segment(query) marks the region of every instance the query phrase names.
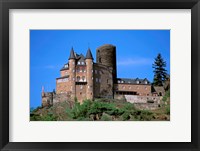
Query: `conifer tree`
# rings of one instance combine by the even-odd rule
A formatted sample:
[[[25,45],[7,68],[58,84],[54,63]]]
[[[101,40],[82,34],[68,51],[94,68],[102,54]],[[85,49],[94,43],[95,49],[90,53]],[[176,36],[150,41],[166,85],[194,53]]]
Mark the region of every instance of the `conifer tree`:
[[[154,74],[153,85],[156,86],[163,86],[163,82],[166,80],[167,74],[167,70],[165,69],[166,65],[166,63],[162,57],[160,53],[159,53],[155,59],[154,63],[152,67],[154,68],[154,72],[153,70]]]

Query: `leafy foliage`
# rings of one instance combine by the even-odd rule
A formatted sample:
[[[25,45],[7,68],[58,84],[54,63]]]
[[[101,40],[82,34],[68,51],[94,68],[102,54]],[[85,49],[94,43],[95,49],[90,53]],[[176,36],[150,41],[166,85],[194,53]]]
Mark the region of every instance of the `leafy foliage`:
[[[136,109],[132,103],[126,102],[119,102],[109,101],[102,102],[98,100],[93,101],[89,100],[84,100],[82,104],[80,103],[75,99],[75,102],[72,104],[68,102],[62,103],[58,105],[56,109],[54,109],[55,106],[51,108],[47,108],[39,109],[36,113],[38,114],[31,114],[31,121],[54,121],[58,120],[77,121],[121,121],[133,120],[136,121],[144,121],[155,120],[155,113],[151,111],[146,110],[142,110]],[[162,114],[169,114],[169,110],[168,112],[167,109],[163,108],[164,109]],[[58,108],[61,109],[63,108],[65,112],[59,112]]]
[[[170,98],[170,90],[166,91],[165,95],[164,95],[162,100],[165,102],[167,101],[167,98]]]

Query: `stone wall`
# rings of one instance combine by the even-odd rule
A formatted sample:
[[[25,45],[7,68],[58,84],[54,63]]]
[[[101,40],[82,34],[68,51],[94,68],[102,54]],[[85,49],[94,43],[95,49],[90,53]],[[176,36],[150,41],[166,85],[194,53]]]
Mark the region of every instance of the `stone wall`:
[[[87,98],[86,95],[86,89],[87,85],[76,85],[76,96],[78,100],[78,101],[82,103],[84,99],[85,100]]]
[[[59,102],[63,102],[68,100],[71,99],[71,94],[65,93],[56,94],[53,92],[44,92],[46,93],[42,93],[42,107],[52,106],[54,104]]]
[[[156,96],[144,96],[130,95],[124,95],[124,96],[127,101],[127,102],[134,103],[146,103],[151,102],[152,103],[156,103],[160,104],[160,102],[162,99],[162,97]]]
[[[71,92],[71,88],[69,78],[57,78],[56,81],[56,93],[58,94],[63,93],[67,93]]]
[[[131,92],[136,94],[134,95],[149,96],[151,95],[151,85],[145,84],[147,85],[143,84],[133,84],[119,83],[121,84],[116,84],[114,85],[115,93],[120,94],[120,92],[121,90],[121,93],[126,92]]]
[[[55,94],[54,92],[42,92],[42,107],[49,106],[53,105],[53,98]]]
[[[112,68],[109,68],[106,66],[98,64],[95,64],[94,67],[93,76],[94,74],[94,92],[95,96],[93,97],[98,98],[113,98],[113,83],[112,72]]]
[[[144,110],[154,110],[159,108],[161,106],[157,103],[134,103],[134,105],[137,109]]]

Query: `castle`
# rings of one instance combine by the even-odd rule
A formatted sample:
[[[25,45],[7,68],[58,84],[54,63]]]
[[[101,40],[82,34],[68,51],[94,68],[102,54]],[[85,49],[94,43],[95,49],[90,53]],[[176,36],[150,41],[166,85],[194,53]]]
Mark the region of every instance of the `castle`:
[[[86,99],[92,100],[95,98],[117,98],[124,95],[149,96],[154,96],[163,95],[164,91],[162,88],[159,88],[158,92],[153,92],[151,84],[147,78],[143,79],[135,78],[137,79],[117,78],[116,50],[116,46],[110,44],[106,44],[101,46],[96,49],[96,62],[95,62],[92,54],[90,48],[87,50],[86,57],[82,54],[77,54],[72,47],[68,61],[60,70],[60,77],[56,78],[56,92],[46,92],[42,91],[42,106],[51,105],[56,102],[61,102],[69,98],[73,99],[76,97],[79,102],[81,102]]]

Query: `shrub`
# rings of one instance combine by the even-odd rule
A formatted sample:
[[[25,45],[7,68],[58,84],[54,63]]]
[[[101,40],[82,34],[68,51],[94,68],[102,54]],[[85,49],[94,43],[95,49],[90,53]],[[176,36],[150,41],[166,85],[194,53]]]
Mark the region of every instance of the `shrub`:
[[[40,117],[40,121],[57,121],[57,117],[52,114],[48,114]]]
[[[101,121],[112,121],[112,117],[109,115],[105,113],[103,113],[101,119]]]
[[[168,90],[167,92],[166,90],[165,97],[164,95],[162,100],[165,102],[168,100],[166,99],[170,97],[170,90]]]
[[[125,120],[129,120],[130,118],[130,113],[128,112],[124,112],[126,113],[122,114],[122,118],[125,122]]]
[[[165,112],[167,115],[170,115],[170,106],[168,104],[165,109],[166,109]]]

